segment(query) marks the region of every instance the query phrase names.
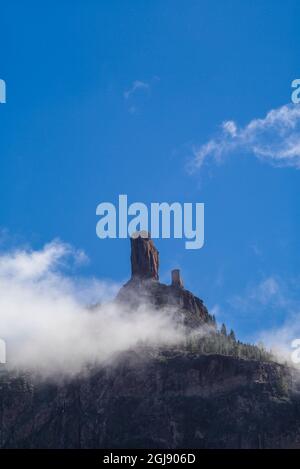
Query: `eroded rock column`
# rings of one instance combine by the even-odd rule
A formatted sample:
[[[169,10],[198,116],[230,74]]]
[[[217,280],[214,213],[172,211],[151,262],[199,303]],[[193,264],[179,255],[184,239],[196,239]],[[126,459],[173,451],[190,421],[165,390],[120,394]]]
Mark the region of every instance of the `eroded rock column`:
[[[151,239],[150,234],[144,232],[139,235],[138,234],[135,238],[131,238],[131,272],[132,278],[149,279],[159,280],[159,253]]]

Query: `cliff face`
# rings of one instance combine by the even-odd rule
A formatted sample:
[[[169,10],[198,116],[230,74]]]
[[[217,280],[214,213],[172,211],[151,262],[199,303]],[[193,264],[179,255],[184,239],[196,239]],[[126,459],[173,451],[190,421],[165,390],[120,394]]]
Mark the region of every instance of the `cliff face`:
[[[280,364],[258,360],[252,360],[212,353],[208,354],[200,353],[201,347],[190,347],[149,348],[142,346],[122,354],[112,364],[92,369],[84,375],[62,383],[37,382],[29,375],[0,373],[0,448],[300,448],[300,376],[294,371]],[[131,278],[118,294],[117,304],[126,303],[132,309],[142,303],[148,303],[155,308],[172,307],[184,320],[188,331],[208,323],[214,332],[215,323],[201,300],[185,289],[178,270],[173,271],[170,286],[158,282],[158,252],[149,238],[137,238],[131,241],[132,252],[131,256],[132,274]],[[226,338],[219,334],[218,339],[221,345]],[[231,338],[233,350],[239,346]]]
[[[150,237],[149,233],[143,232],[142,231],[141,235],[136,234],[136,238],[131,238],[131,264],[132,278],[147,279],[152,279],[159,280],[159,254],[153,242]]]
[[[275,448],[300,447],[300,403],[296,391],[292,391],[292,373],[286,368],[277,364],[249,361],[217,355],[200,355],[175,351],[153,353],[141,350],[124,354],[114,366],[105,367],[83,378],[61,385],[46,384],[37,385],[23,378],[6,378],[2,380],[0,391],[1,446],[5,448],[224,448]]]
[[[149,235],[143,238],[139,236],[131,240],[131,278],[121,289],[117,297],[117,301],[128,304],[133,308],[137,307],[141,304],[148,304],[156,308],[164,308],[169,307],[178,311],[178,315],[181,315],[185,324],[189,327],[194,328],[206,324],[213,325],[213,318],[209,313],[202,300],[195,296],[183,287],[183,282],[178,269],[172,271],[171,276],[171,285],[166,285],[159,282],[159,254]]]

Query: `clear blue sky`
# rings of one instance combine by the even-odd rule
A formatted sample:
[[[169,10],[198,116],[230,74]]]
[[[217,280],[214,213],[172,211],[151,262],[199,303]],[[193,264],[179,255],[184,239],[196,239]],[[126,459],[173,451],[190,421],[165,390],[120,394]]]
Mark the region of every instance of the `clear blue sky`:
[[[37,248],[56,237],[86,251],[92,262],[79,273],[121,281],[129,277],[129,240],[99,240],[95,233],[97,204],[103,201],[117,202],[118,194],[128,194],[129,202],[204,202],[206,207],[205,247],[198,251],[187,251],[182,240],[157,240],[161,258],[161,279],[168,282],[170,269],[179,266],[182,270],[186,287],[199,296],[243,338],[251,337],[258,330],[280,324],[291,311],[281,297],[292,296],[298,305],[297,288],[299,281],[299,197],[300,171],[293,166],[279,168],[250,155],[230,154],[222,164],[206,164],[192,175],[186,171],[186,164],[192,158],[194,146],[200,146],[210,139],[223,121],[233,120],[242,126],[274,109],[290,102],[292,80],[300,77],[300,1],[256,0],[183,1],[179,0],[121,0],[4,1],[0,0],[1,33],[0,77],[7,82],[7,104],[0,106],[0,224],[20,240]],[[131,89],[136,80],[147,86],[136,88],[126,99],[125,92]]]

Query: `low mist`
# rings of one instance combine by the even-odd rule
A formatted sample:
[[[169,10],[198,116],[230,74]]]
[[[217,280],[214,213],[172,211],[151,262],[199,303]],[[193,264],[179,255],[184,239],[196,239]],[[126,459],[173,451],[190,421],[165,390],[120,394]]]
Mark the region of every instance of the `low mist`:
[[[135,347],[142,342],[151,345],[175,344],[183,339],[183,329],[172,320],[172,311],[165,310],[159,311],[153,310],[145,305],[134,311],[127,310],[125,306],[117,305],[112,302],[120,286],[112,282],[100,281],[95,279],[83,280],[67,273],[67,265],[85,261],[84,253],[74,250],[69,246],[56,241],[46,245],[41,251],[19,250],[0,255],[0,337],[5,340],[7,348],[7,369],[13,369],[33,371],[46,377],[62,375],[73,375],[83,371],[88,364],[100,364],[112,360],[121,352]],[[101,303],[98,307],[89,308],[94,303]]]
[[[279,362],[286,363],[294,367],[300,368],[300,315],[298,310],[289,315],[282,325],[269,330],[261,331],[258,335],[258,340],[262,342],[271,350],[273,354]]]

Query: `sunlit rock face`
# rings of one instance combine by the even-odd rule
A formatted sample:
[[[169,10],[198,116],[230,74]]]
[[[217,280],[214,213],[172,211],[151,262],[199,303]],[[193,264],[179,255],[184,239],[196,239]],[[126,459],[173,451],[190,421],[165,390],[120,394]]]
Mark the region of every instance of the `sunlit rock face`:
[[[130,239],[131,243],[131,269],[132,279],[150,279],[159,280],[159,254],[153,242],[150,237],[150,233],[142,232],[140,234],[136,233],[135,236],[137,237]]]
[[[176,311],[186,325],[190,327],[198,327],[204,324],[209,324],[213,325],[212,317],[209,313],[202,300],[195,296],[183,287],[183,282],[178,269],[173,270],[171,274],[171,285],[166,285],[159,282],[159,253],[154,244],[149,233],[142,232],[144,237],[136,235],[131,240],[131,278],[121,289],[117,297],[117,301],[129,304],[133,309],[142,304],[148,304],[157,308],[171,308]]]
[[[176,288],[184,288],[183,281],[180,274],[180,270],[178,269],[173,269],[171,273],[172,282],[172,286]]]

